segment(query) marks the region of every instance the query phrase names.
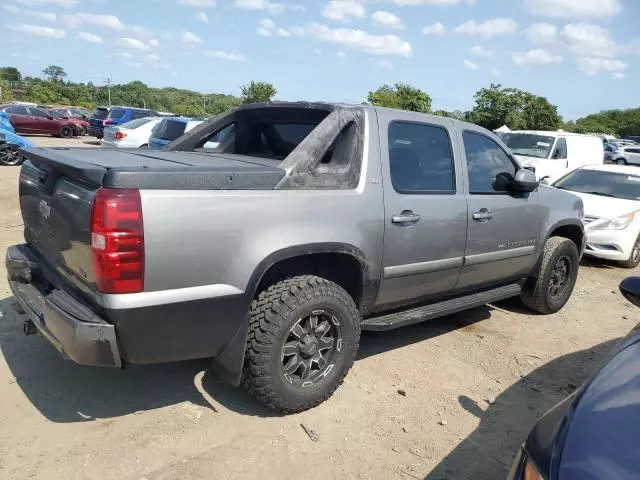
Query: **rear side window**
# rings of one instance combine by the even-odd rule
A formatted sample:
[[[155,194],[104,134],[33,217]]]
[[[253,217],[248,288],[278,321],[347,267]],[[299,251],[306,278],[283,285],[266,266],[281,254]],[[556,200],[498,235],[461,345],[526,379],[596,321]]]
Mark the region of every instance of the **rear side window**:
[[[455,188],[453,158],[450,138],[445,128],[433,125],[401,122],[393,122],[389,125],[388,136],[389,160],[392,185],[397,192],[402,194],[455,193]]]
[[[155,129],[154,136],[159,139],[164,140],[172,141],[181,136],[185,132],[186,122],[169,119],[164,119]]]
[[[314,130],[317,125],[316,123],[258,123],[253,126],[247,136],[247,139],[242,151],[236,152],[252,156],[281,160],[285,158]]]
[[[32,116],[42,118],[46,118],[48,117],[47,113],[42,110],[35,108],[32,107],[29,109]],[[58,118],[61,118],[61,115],[59,115]]]
[[[495,141],[484,135],[466,130],[463,134],[463,139],[468,168],[469,184],[469,189],[471,194],[494,193],[503,193],[505,189],[494,188],[494,182],[498,174],[505,174],[509,175],[513,178],[516,172],[516,167],[505,152]]]
[[[145,117],[149,115],[151,113],[147,111],[137,111],[137,110],[132,112],[132,118],[135,119],[140,119]]]
[[[8,113],[16,115],[25,115],[25,116],[29,115],[29,113],[26,107],[19,106],[15,106],[7,109],[6,110]]]
[[[101,119],[107,118],[109,111],[105,108],[98,108],[92,113],[92,117],[96,118]]]
[[[114,119],[118,119],[122,118],[125,114],[127,110],[119,109],[113,109],[108,113],[108,118]]]

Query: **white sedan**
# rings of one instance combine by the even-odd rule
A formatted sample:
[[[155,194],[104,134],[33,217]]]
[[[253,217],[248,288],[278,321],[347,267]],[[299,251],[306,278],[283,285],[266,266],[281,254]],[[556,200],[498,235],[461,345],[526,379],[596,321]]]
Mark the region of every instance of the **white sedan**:
[[[146,117],[137,119],[115,126],[106,126],[104,129],[103,138],[100,145],[105,148],[147,148],[149,139],[151,135],[153,127],[161,121],[162,117]]]
[[[554,187],[570,191],[583,199],[585,215],[584,221],[587,240],[585,255],[619,262],[627,268],[635,268],[640,262],[640,171],[638,167],[612,165],[593,165],[574,170],[553,184]]]

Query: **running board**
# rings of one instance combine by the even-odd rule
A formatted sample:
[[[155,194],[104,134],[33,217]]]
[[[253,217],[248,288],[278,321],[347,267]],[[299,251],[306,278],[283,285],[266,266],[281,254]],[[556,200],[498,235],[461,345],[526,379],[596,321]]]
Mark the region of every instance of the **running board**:
[[[379,331],[389,330],[412,324],[463,311],[519,295],[522,288],[521,284],[511,284],[498,288],[419,307],[391,314],[367,318],[362,321],[361,326],[362,330]]]

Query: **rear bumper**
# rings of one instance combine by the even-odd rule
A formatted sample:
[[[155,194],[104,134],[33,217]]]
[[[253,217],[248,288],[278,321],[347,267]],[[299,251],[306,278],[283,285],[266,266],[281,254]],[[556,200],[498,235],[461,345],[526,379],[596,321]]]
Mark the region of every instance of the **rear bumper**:
[[[37,260],[25,244],[8,248],[6,255],[6,265],[11,291],[22,308],[45,338],[64,355],[79,364],[110,367],[120,367],[122,364],[114,325],[107,322],[86,306],[64,291],[55,289],[47,293],[38,287],[37,280],[39,273]]]
[[[103,128],[93,127],[95,126],[89,126],[88,131],[87,129],[87,134],[98,138],[102,138],[103,136]]]

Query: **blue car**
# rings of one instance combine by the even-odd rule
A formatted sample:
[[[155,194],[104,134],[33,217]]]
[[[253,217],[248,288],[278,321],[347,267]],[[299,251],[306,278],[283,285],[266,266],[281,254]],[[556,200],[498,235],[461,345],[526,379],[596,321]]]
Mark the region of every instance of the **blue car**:
[[[0,112],[0,165],[7,165],[12,166],[21,164],[23,160],[23,156],[19,149],[21,148],[34,147],[33,143],[27,139],[15,134],[15,130],[9,120],[9,115],[4,112]]]
[[[89,120],[89,127],[87,133],[92,136],[96,137],[100,139],[103,137],[103,130],[105,126],[119,125],[130,121],[136,119],[152,116],[156,116],[158,113],[150,109],[145,109],[123,106],[100,106],[95,109]]]
[[[586,382],[572,394],[543,416],[533,429],[517,456],[509,475],[509,480],[627,480],[640,478],[640,375],[640,325],[637,325],[613,351],[607,362]],[[629,277],[622,282],[620,290],[627,300],[640,308],[640,277]]]
[[[148,149],[163,149],[170,143],[204,121],[203,119],[186,117],[166,117],[154,127],[148,142]]]

